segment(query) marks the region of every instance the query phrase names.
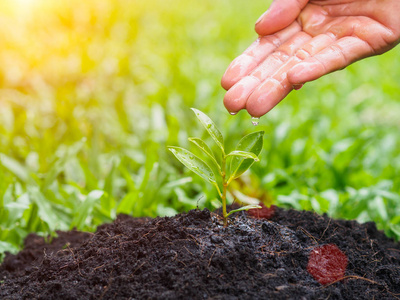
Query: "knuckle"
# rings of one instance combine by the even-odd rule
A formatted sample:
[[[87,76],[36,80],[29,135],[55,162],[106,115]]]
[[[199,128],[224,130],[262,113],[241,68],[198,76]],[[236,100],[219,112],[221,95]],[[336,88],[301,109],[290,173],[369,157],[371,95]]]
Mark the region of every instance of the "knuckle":
[[[301,60],[302,61],[312,56],[311,55],[306,49],[300,49],[295,53],[295,57]]]
[[[281,49],[279,49],[273,53],[272,56],[275,59],[283,63],[284,62],[288,60],[290,56],[287,52]]]
[[[338,45],[332,44],[334,45],[330,45],[329,47],[331,51],[336,57],[336,59],[344,63],[348,60],[347,59],[344,53],[342,48]]]

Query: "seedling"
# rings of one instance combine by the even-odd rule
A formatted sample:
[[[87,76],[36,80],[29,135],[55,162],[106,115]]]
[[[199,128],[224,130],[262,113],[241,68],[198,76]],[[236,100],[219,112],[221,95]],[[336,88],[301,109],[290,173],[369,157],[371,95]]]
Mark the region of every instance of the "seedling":
[[[226,208],[226,200],[228,186],[232,181],[242,175],[245,171],[249,169],[253,163],[259,161],[258,156],[263,148],[263,139],[264,131],[258,131],[247,135],[242,138],[237,145],[235,150],[227,154],[225,152],[223,136],[214,123],[206,114],[196,109],[191,108],[200,122],[205,128],[220,150],[219,156],[215,154],[207,144],[201,138],[189,138],[189,141],[198,147],[211,161],[218,173],[215,173],[211,167],[203,160],[191,152],[183,148],[171,146],[167,147],[183,165],[201,177],[215,186],[221,199],[222,205],[224,227],[227,226],[227,218],[232,214],[239,211],[262,207],[258,205],[247,205],[237,209],[231,210],[228,214]]]

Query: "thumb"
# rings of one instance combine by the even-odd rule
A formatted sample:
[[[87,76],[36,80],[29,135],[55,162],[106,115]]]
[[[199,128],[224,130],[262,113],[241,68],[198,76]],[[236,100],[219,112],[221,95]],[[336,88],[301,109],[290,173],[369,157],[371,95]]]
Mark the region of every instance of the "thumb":
[[[302,10],[310,0],[274,0],[271,5],[269,9],[257,20],[255,27],[256,32],[260,35],[263,36],[272,34],[287,27],[289,25],[293,23],[299,15]]]

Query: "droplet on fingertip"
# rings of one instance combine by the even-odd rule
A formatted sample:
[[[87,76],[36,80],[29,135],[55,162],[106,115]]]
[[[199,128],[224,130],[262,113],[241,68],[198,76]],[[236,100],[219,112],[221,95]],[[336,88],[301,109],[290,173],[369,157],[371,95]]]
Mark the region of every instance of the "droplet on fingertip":
[[[304,84],[296,84],[292,86],[294,90],[298,90],[302,88]]]
[[[261,118],[257,117],[252,117],[252,123],[255,127],[256,126],[259,124],[259,119]]]
[[[231,116],[232,115],[236,115],[238,113],[236,112],[229,112]]]

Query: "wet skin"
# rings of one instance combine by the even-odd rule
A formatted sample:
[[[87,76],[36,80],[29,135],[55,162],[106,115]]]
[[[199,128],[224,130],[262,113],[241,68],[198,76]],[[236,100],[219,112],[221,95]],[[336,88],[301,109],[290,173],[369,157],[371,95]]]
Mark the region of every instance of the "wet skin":
[[[273,108],[293,90],[301,88],[304,83],[315,80],[324,75],[343,68],[356,61],[371,56],[381,54],[391,49],[400,42],[400,0],[322,0],[318,1],[296,0],[275,0],[269,9],[257,21],[255,28],[259,36],[255,42],[230,64],[221,81],[222,87],[227,90],[223,103],[229,112],[237,112],[245,108],[251,116],[259,117],[265,114]]]

